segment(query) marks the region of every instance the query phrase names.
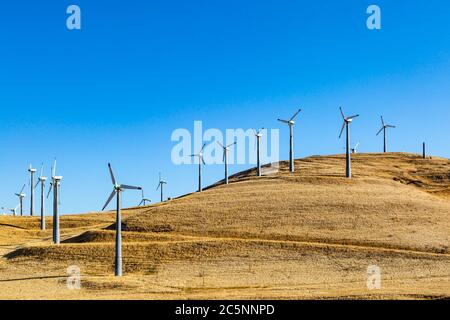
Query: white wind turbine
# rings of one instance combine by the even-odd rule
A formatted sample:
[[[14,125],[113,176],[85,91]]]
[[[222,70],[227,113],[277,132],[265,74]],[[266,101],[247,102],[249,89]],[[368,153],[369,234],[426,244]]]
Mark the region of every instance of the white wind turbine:
[[[142,199],[138,206],[142,206],[140,205],[146,206],[147,202],[150,203],[151,203],[151,200],[147,198],[145,198],[144,191],[142,188],[141,192],[142,190],[142,195],[141,197]]]
[[[117,183],[112,169],[111,164],[108,164],[109,171],[111,178],[113,186],[113,190],[102,210],[103,212],[115,196],[117,201],[116,204],[116,229],[115,252],[115,276],[119,277],[122,276],[122,238],[121,231],[122,233],[121,204],[121,193],[125,190],[142,190],[142,188],[128,185],[119,184]]]
[[[203,191],[202,186],[202,165],[206,164],[203,158],[203,151],[206,145],[206,143],[205,142],[199,152],[200,153],[189,155],[192,157],[198,157],[199,161],[198,174],[198,182],[199,186],[198,188],[198,192],[202,192]]]
[[[229,149],[233,146],[237,144],[237,142],[235,142],[226,146],[225,146],[221,143],[218,141],[216,142],[222,147],[223,151],[223,158],[225,169],[225,184],[229,184],[228,167],[228,155]]]
[[[46,229],[45,220],[45,183],[48,177],[44,177],[43,174],[44,165],[42,164],[41,168],[40,175],[38,178],[38,181],[34,187],[35,189],[40,183],[41,187],[41,191],[40,204],[41,208],[40,212],[41,220],[40,224],[41,230],[45,230]]]
[[[254,129],[253,129],[256,139],[257,157],[257,176],[261,176],[261,163],[260,159],[261,155],[260,150],[260,142],[262,135],[262,131],[265,129],[263,128],[262,128],[257,131]]]
[[[20,192],[15,194],[19,199],[20,215],[21,216],[23,216],[23,200],[26,196],[23,192],[24,188],[25,190],[26,185],[23,185],[23,186]]]
[[[34,176],[36,172],[36,169],[32,168],[32,165],[30,164],[28,171],[30,174],[30,181],[29,179],[30,185],[30,216],[34,216],[34,188],[35,190],[34,183]]]
[[[11,214],[15,217],[17,214],[17,209],[18,209],[20,205],[18,205],[14,208],[7,208],[3,207],[0,209],[5,210],[6,210],[10,212],[11,212]]]
[[[354,118],[359,117],[359,115],[355,115],[348,117],[345,116],[341,107],[340,110],[344,122],[340,132],[340,133],[339,137],[340,139],[345,128],[346,130],[346,176],[347,178],[351,178],[351,166],[350,147],[350,135],[349,126],[352,122]]]
[[[164,200],[164,185],[168,183],[166,181],[162,179],[161,173],[159,173],[159,181],[158,186],[156,190],[160,189],[160,199],[162,203]]]
[[[279,119],[277,120],[288,125],[289,126],[290,134],[290,145],[289,164],[290,172],[293,173],[294,171],[294,151],[293,132],[293,128],[295,124],[295,121],[294,121],[297,116],[301,111],[301,109],[300,109],[288,120]]]
[[[384,116],[381,116],[381,120],[382,126],[381,128],[376,135],[378,136],[383,130],[383,135],[384,137],[383,142],[384,140],[383,148],[383,152],[386,153],[387,151],[386,131],[389,128],[396,128],[396,126],[389,125],[385,124],[383,117]]]
[[[53,190],[53,244],[60,244],[60,234],[59,209],[59,189],[61,184],[62,176],[56,176],[56,158],[52,167],[52,181],[50,184],[50,188],[47,197],[47,199]]]

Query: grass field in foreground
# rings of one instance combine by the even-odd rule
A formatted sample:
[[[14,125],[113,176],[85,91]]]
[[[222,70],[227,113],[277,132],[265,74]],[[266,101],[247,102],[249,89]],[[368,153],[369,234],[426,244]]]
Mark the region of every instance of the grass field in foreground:
[[[39,232],[39,219],[30,217],[0,217],[0,298],[7,299],[229,299],[239,298],[256,299],[350,298],[355,299],[450,298],[450,160],[440,158],[422,159],[417,155],[402,153],[358,154],[352,158],[354,180],[344,179],[345,159],[343,155],[312,157],[296,160],[296,174],[289,174],[287,163],[283,162],[278,173],[258,178],[252,170],[233,175],[228,186],[217,184],[200,193],[192,194],[160,204],[124,210],[123,230],[124,248],[124,278],[113,278],[114,232],[114,213],[97,213],[63,216],[61,222],[63,244],[56,246],[51,244],[51,218],[47,220],[48,231]],[[66,286],[67,268],[70,264],[80,266],[82,275],[82,290],[68,290]],[[368,265],[380,266],[382,274],[381,290],[368,290],[366,285]]]

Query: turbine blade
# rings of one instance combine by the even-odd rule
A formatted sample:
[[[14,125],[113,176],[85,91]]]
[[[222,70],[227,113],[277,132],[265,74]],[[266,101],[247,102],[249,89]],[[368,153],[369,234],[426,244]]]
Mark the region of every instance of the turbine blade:
[[[36,189],[40,182],[39,180],[34,187],[34,189]]]
[[[294,120],[301,111],[301,109],[300,109],[291,117],[290,121]]]
[[[40,176],[41,177],[43,177],[44,164],[42,163],[41,167]]]
[[[134,186],[126,185],[123,185],[119,186],[123,189],[134,190],[143,190],[141,189],[143,188]]]
[[[201,158],[203,165],[207,165],[206,164],[203,157],[201,157]]]
[[[225,147],[220,141],[217,141],[217,145],[218,143],[220,147],[221,145],[222,148],[226,148]]]
[[[140,200],[142,201],[137,205],[140,206],[144,203],[144,200]]]
[[[108,166],[111,178],[113,185],[116,185],[117,184],[116,181],[112,168],[110,163],[108,163]]]
[[[55,157],[53,168],[52,166],[52,177],[56,176],[56,168],[57,162]]]
[[[235,142],[227,146],[226,148],[228,148],[237,144],[236,140]]]
[[[159,182],[157,187],[156,190],[160,190],[159,189],[161,185],[161,182]]]
[[[53,182],[51,182],[50,185],[49,191],[47,195],[47,199],[49,197],[53,189]]]
[[[346,124],[345,120],[344,122],[341,129],[339,137],[340,139],[341,137],[346,125]]]
[[[359,114],[355,115],[352,116],[346,118],[348,119],[351,119],[359,117]]]
[[[21,194],[22,194],[23,190],[25,189],[26,185],[24,184],[20,192],[18,193]]]
[[[342,109],[342,107],[338,108],[340,109],[340,112],[343,118],[344,120],[345,118],[345,117],[344,113]]]
[[[386,127],[391,128],[396,128],[396,126],[388,125],[386,125]]]
[[[289,124],[289,121],[281,119],[277,119],[278,121],[284,123]]]
[[[206,143],[204,143],[199,153],[201,153],[205,147],[206,145]]]
[[[385,125],[384,120],[382,115],[381,118],[382,125],[384,128]]]
[[[116,190],[114,189],[109,197],[101,211],[104,211],[105,209],[109,204],[112,200],[116,194]]]
[[[384,128],[383,126],[377,133],[376,135],[378,136],[383,130]]]

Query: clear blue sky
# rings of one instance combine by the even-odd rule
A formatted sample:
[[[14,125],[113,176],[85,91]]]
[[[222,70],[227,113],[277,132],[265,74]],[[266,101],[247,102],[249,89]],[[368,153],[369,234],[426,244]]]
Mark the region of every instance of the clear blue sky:
[[[58,173],[64,176],[62,184],[62,211],[66,214],[100,209],[110,192],[111,187],[106,164],[111,161],[120,182],[142,185],[150,199],[157,201],[158,172],[162,171],[167,181],[167,197],[195,191],[197,170],[195,165],[174,166],[171,162],[171,132],[178,128],[192,129],[194,120],[202,120],[205,128],[281,128],[281,158],[288,158],[287,129],[276,122],[276,117],[287,117],[300,106],[304,109],[295,129],[295,156],[341,153],[343,144],[338,138],[341,121],[338,108],[341,104],[347,113],[360,113],[361,117],[352,125],[352,137],[361,142],[360,152],[381,151],[381,137],[376,137],[380,114],[399,127],[390,135],[390,150],[419,152],[421,141],[428,141],[430,154],[450,157],[449,121],[450,81],[450,2],[441,0],[389,1],[374,0],[306,1],[172,1],[111,0],[35,1],[6,1],[0,5],[0,108],[1,112],[0,205],[12,207],[18,204],[14,194],[27,180],[27,166],[31,162],[38,167],[43,160],[48,170],[54,156],[58,159]],[[382,8],[382,31],[369,31],[366,27],[366,8],[373,2]],[[71,4],[80,5],[82,12],[82,31],[69,31],[66,27],[66,8]],[[205,185],[222,179],[222,166],[214,165],[204,168]],[[138,193],[126,192],[123,206],[137,204],[141,198]],[[247,166],[232,166],[231,173],[241,170]]]

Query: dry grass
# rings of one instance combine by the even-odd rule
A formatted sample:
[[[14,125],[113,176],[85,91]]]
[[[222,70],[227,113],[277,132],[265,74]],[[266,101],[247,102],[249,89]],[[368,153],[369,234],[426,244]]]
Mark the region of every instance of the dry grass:
[[[440,158],[422,159],[416,155],[397,153],[383,154],[360,154],[353,157],[354,180],[342,178],[345,161],[343,156],[312,157],[296,161],[297,172],[292,176],[283,162],[279,173],[257,179],[252,170],[232,176],[229,186],[215,185],[200,194],[193,194],[161,204],[124,210],[124,279],[112,278],[114,243],[114,215],[110,213],[64,216],[61,221],[63,243],[59,246],[50,245],[51,232],[40,232],[37,218],[0,217],[0,245],[3,255],[0,265],[0,282],[6,287],[0,294],[2,298],[33,298],[37,288],[46,284],[51,290],[40,291],[40,299],[54,298],[55,292],[63,299],[84,298],[90,299],[123,298],[165,299],[190,298],[275,298],[286,299],[309,298],[450,298],[450,160]],[[77,291],[65,290],[65,269],[70,265],[81,266],[83,290]],[[374,264],[382,267],[382,290],[370,291],[366,288],[367,267]],[[31,273],[38,273],[36,277],[26,277]]]

